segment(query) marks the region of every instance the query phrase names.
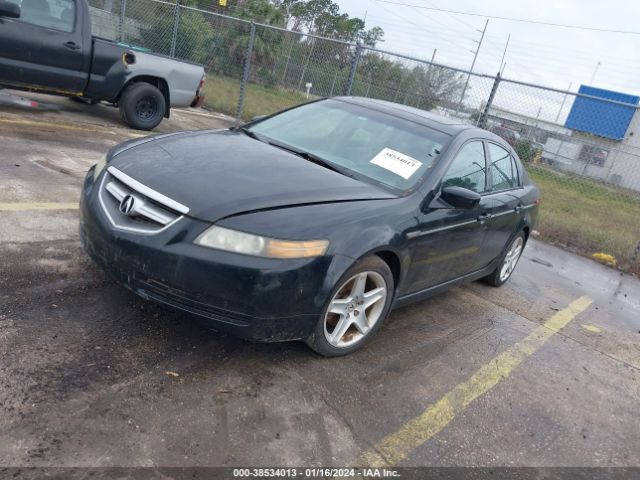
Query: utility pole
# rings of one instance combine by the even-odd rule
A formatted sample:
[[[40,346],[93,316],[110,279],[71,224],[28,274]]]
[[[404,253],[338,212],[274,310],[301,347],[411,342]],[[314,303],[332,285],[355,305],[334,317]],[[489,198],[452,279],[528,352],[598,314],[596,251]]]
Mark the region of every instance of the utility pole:
[[[601,65],[601,63],[599,60],[596,65],[589,83],[590,87],[592,85],[596,75]]]
[[[431,58],[431,62],[428,68],[427,72],[427,76],[430,81],[431,75],[431,70],[433,66],[433,62],[434,63],[437,51],[437,48],[434,48],[433,53]]]
[[[432,89],[431,74],[433,66],[437,51],[437,48],[434,48],[433,53],[431,58],[431,62],[427,70],[427,81],[429,90],[431,93]]]
[[[456,109],[456,114],[459,113],[461,107],[467,90],[471,75],[473,71],[482,43],[488,26],[489,20],[487,19],[484,26],[483,30],[476,30],[482,34],[479,41],[473,41],[479,44],[475,51],[470,51],[475,54],[468,75]]]
[[[509,34],[506,43],[503,53],[502,58],[500,63],[500,67],[499,71],[501,72],[501,77],[505,66],[506,66],[505,59],[510,40],[511,34]]]
[[[568,93],[565,93],[561,105],[555,118],[555,123],[558,123],[558,121],[564,107],[565,103],[567,99]],[[568,92],[571,91],[572,86],[572,82],[570,82],[568,87],[567,90]]]

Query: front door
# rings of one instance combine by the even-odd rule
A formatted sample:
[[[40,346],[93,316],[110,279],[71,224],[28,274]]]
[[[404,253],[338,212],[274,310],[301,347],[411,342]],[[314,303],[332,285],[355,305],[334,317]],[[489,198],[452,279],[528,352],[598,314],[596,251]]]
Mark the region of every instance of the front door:
[[[90,52],[91,45],[84,45],[82,30],[83,26],[75,0],[22,0],[20,19],[0,17],[0,79],[3,83],[26,87],[38,87],[44,89],[75,93],[81,92],[86,84],[89,66],[85,60]]]
[[[471,209],[449,208],[430,208],[419,214],[420,229],[412,235],[413,251],[413,261],[407,280],[410,291],[419,291],[454,279],[481,268],[479,257],[487,228],[486,221],[493,203],[489,197],[482,197],[480,204]],[[486,160],[483,141],[470,141],[463,145],[452,162],[442,180],[442,187],[451,186],[459,186],[483,194],[486,190]]]

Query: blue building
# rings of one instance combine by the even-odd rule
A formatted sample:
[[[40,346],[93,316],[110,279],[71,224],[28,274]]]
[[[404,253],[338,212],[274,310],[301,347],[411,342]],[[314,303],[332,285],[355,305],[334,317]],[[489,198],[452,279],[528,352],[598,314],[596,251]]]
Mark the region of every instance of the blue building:
[[[565,123],[565,127],[580,132],[619,141],[623,140],[636,111],[636,107],[640,101],[640,97],[622,93],[588,86],[580,85],[579,93],[593,98],[577,96]],[[630,105],[617,104],[610,101],[625,103]],[[597,99],[602,97],[603,101]]]

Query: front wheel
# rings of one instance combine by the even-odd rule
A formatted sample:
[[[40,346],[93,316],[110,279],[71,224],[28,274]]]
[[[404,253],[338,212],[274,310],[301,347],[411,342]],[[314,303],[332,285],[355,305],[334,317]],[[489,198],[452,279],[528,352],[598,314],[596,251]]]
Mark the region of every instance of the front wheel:
[[[162,120],[165,114],[166,104],[164,96],[158,88],[150,84],[143,82],[137,82],[126,87],[119,101],[119,109],[123,121],[132,127],[141,130],[150,130],[156,127]]]
[[[492,273],[482,279],[489,284],[498,287],[502,285],[509,279],[515,268],[524,248],[525,240],[524,232],[520,232],[512,241],[509,246],[500,263]]]
[[[314,332],[306,342],[312,349],[324,356],[342,356],[353,352],[364,346],[379,328],[389,312],[393,298],[394,282],[391,270],[383,260],[376,256],[372,256],[361,261],[348,270],[332,291]]]

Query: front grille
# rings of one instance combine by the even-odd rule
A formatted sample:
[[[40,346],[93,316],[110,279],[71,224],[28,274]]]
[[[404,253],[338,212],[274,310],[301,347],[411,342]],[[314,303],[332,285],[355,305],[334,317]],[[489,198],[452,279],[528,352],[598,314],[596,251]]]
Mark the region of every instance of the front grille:
[[[107,216],[113,225],[119,229],[148,234],[156,233],[168,227],[180,219],[182,215],[188,213],[188,208],[138,182],[117,169],[110,166],[105,173],[99,191],[100,202]]]

